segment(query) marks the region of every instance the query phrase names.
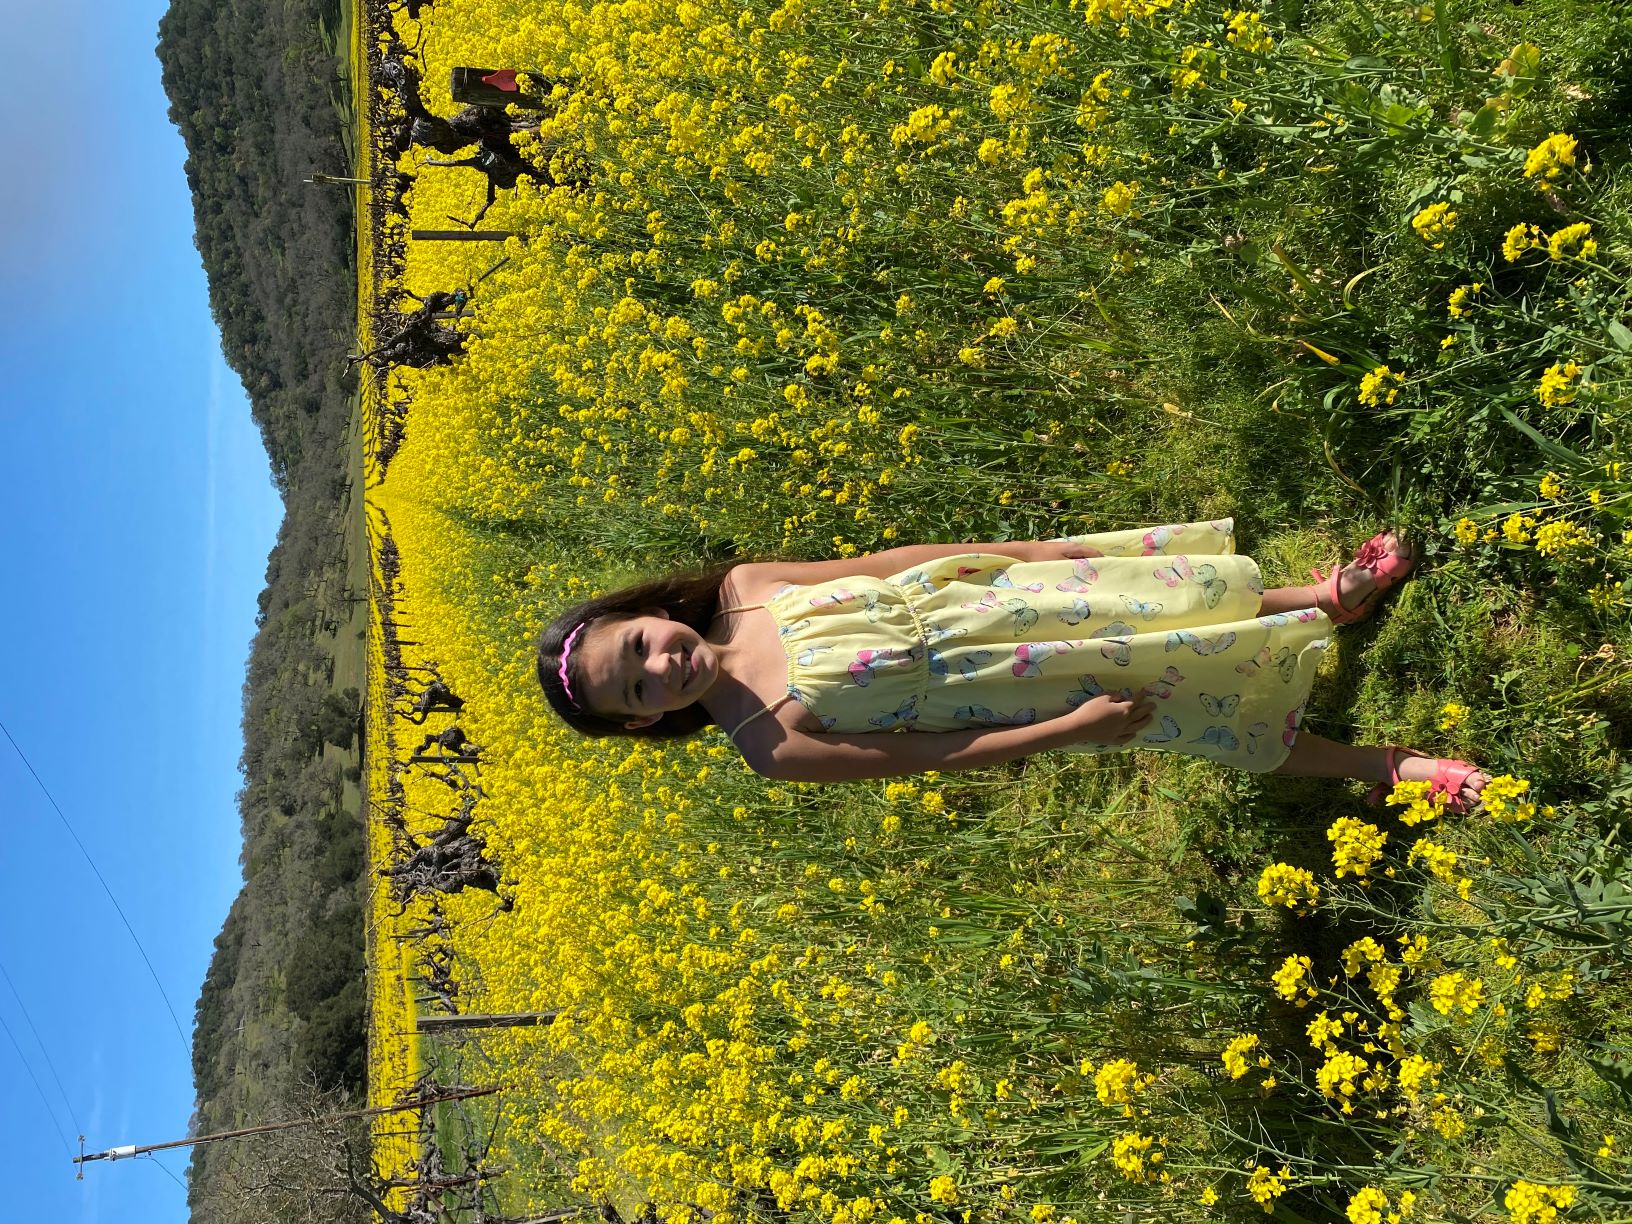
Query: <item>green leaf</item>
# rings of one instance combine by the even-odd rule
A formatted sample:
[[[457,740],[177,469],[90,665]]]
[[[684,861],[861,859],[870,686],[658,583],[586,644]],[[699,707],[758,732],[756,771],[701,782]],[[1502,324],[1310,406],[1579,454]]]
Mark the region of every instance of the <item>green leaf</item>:
[[[1545,1088],[1525,1071],[1518,1061],[1510,1056],[1504,1056],[1503,1064],[1507,1074],[1523,1087],[1540,1095],[1548,1092]]]
[[[1354,276],[1344,285],[1341,295],[1342,302],[1345,308],[1350,310],[1354,308],[1351,294],[1353,289],[1365,278],[1387,266],[1386,264],[1380,264],[1364,270]]]
[[[1487,101],[1475,114],[1469,125],[1469,130],[1472,135],[1481,140],[1489,140],[1495,133],[1502,116],[1502,110],[1492,101]],[[1480,158],[1481,162],[1488,162],[1488,159]],[[1464,155],[1464,161],[1468,160],[1468,155]]]
[[[1593,1052],[1585,1054],[1585,1061],[1608,1085],[1628,1100],[1632,1102],[1632,1058],[1625,1049],[1593,1043]]]
[[[1561,463],[1579,470],[1586,468],[1588,464],[1584,458],[1564,445],[1546,437],[1522,420],[1506,407],[1502,407],[1498,410],[1508,422],[1528,437],[1546,454]]]
[[[1434,0],[1434,13],[1440,65],[1449,77],[1453,87],[1457,84],[1461,67],[1460,54],[1450,22],[1449,0]]]
[[[1544,1089],[1543,1096],[1548,1132],[1561,1141],[1560,1148],[1566,1162],[1577,1176],[1587,1176],[1588,1172],[1577,1157],[1579,1141],[1574,1123],[1565,1119],[1558,1109],[1556,1094],[1552,1089]]]
[[[1632,351],[1632,331],[1616,320],[1610,320],[1607,324],[1607,331],[1612,341],[1623,351]]]
[[[1065,1135],[1058,1142],[1036,1149],[1042,1155],[1057,1156],[1075,1154],[1081,1162],[1086,1163],[1104,1152],[1109,1145],[1109,1140],[1101,1140],[1097,1143],[1085,1143],[1084,1137]]]
[[[1177,911],[1182,918],[1199,926],[1221,928],[1227,924],[1227,910],[1221,899],[1203,890],[1193,899],[1187,896],[1178,896],[1174,898]]]
[[[1286,253],[1279,243],[1275,242],[1271,246],[1271,250],[1284,266],[1293,279],[1305,293],[1315,293],[1315,287],[1302,267]]]
[[[1508,94],[1515,99],[1528,95],[1539,81],[1541,68],[1541,48],[1529,42],[1520,42],[1498,68],[1499,73],[1511,79],[1506,88]]]
[[[1086,1146],[1078,1152],[1077,1163],[1085,1165],[1090,1163],[1104,1152],[1110,1145],[1109,1140],[1102,1140],[1097,1143]]]
[[[1385,125],[1392,130],[1399,131],[1407,128],[1418,113],[1417,109],[1401,102],[1393,102],[1383,109],[1379,117]]]
[[[1539,869],[1541,865],[1541,859],[1539,853],[1518,827],[1514,826],[1507,831],[1509,836],[1518,846],[1532,869]]]

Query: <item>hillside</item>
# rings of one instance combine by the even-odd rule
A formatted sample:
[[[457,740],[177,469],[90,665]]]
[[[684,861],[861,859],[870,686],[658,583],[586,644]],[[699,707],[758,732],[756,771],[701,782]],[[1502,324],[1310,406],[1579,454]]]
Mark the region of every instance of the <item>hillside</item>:
[[[346,712],[356,701],[333,693],[336,654],[361,651],[360,641],[342,639],[349,606],[346,580],[347,438],[351,407],[344,360],[354,333],[352,210],[347,193],[302,182],[316,172],[347,174],[345,77],[335,50],[341,15],[338,0],[295,0],[271,6],[248,0],[176,0],[160,23],[158,49],[172,119],[185,139],[200,253],[226,358],[244,382],[285,507],[285,519],[270,558],[244,687],[241,815],[244,883],[223,927],[197,1004],[194,1039],[197,1131],[261,1120],[286,1086],[309,1073],[330,1085],[361,1087],[363,1071],[360,825],[344,782],[357,763]],[[190,1195],[195,1219],[225,1218],[213,1205],[212,1152],[200,1148],[192,1165]]]

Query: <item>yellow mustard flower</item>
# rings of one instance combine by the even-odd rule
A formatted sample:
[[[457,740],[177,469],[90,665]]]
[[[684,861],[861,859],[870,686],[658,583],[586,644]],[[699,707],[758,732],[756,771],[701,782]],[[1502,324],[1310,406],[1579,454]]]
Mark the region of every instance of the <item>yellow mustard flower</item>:
[[[1560,1213],[1567,1210],[1576,1200],[1576,1187],[1568,1185],[1548,1185],[1520,1179],[1505,1194],[1503,1203],[1513,1224],[1555,1224]]]
[[[1261,875],[1257,888],[1260,900],[1269,905],[1284,907],[1298,914],[1305,914],[1313,910],[1319,899],[1320,889],[1310,871],[1283,863],[1268,866]]]
[[[1275,40],[1263,27],[1261,13],[1246,10],[1238,11],[1225,10],[1223,16],[1227,24],[1226,41],[1244,51],[1261,55],[1274,49]]]
[[[1597,252],[1597,242],[1591,235],[1591,224],[1580,222],[1562,228],[1549,235],[1546,240],[1546,247],[1550,259],[1557,260],[1576,254],[1588,259]]]
[[[1422,209],[1411,219],[1411,228],[1430,249],[1441,250],[1445,247],[1448,236],[1454,231],[1458,215],[1447,203],[1437,202]]]
[[[1100,204],[1101,211],[1116,217],[1127,217],[1133,214],[1134,201],[1141,188],[1137,181],[1125,182],[1119,180],[1103,193]]]
[[[1538,179],[1543,185],[1557,179],[1565,169],[1574,167],[1576,163],[1577,140],[1574,136],[1563,133],[1553,133],[1529,150],[1526,156],[1524,171],[1524,177]]]
[[[1502,252],[1504,258],[1508,263],[1516,262],[1529,250],[1542,246],[1542,232],[1539,227],[1533,224],[1520,222],[1510,228],[1504,237]]]
[[[1397,398],[1399,389],[1403,386],[1404,380],[1402,375],[1392,370],[1385,364],[1376,367],[1362,377],[1358,394],[1359,401],[1363,404],[1374,407],[1394,404]]]
[[[1266,1166],[1259,1166],[1253,1169],[1246,1182],[1246,1191],[1253,1200],[1260,1205],[1266,1214],[1275,1212],[1275,1200],[1284,1194],[1291,1181],[1291,1173],[1289,1167],[1283,1165],[1278,1173],[1273,1172]]]
[[[1251,1066],[1247,1056],[1258,1047],[1260,1040],[1258,1036],[1253,1034],[1242,1034],[1233,1039],[1222,1052],[1221,1059],[1232,1080],[1239,1080],[1249,1073]]]
[[[1301,1007],[1310,999],[1317,997],[1317,992],[1309,979],[1313,964],[1308,956],[1288,955],[1281,966],[1272,976],[1272,984],[1278,997],[1288,1001],[1296,1000]]]
[[[1563,555],[1590,547],[1594,542],[1594,537],[1588,532],[1569,520],[1559,519],[1542,524],[1536,531],[1535,548],[1540,553],[1554,556]]]
[[[1438,975],[1430,985],[1429,994],[1430,1002],[1434,1009],[1442,1014],[1450,1015],[1459,1009],[1466,1016],[1475,1011],[1485,1000],[1484,987],[1481,979],[1468,976],[1459,971]]]
[[[1447,302],[1448,312],[1452,318],[1466,318],[1472,314],[1471,299],[1479,294],[1485,285],[1481,282],[1474,282],[1467,285],[1460,286],[1452,291]]]
[[[1327,837],[1334,845],[1333,855],[1335,874],[1340,878],[1351,873],[1364,881],[1370,867],[1381,858],[1387,835],[1375,825],[1350,817],[1343,817],[1334,822],[1327,830]]]

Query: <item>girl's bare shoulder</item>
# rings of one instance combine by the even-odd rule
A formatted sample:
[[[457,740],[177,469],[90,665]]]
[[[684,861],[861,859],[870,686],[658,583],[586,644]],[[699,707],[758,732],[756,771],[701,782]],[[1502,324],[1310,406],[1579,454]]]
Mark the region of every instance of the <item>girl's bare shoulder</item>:
[[[788,566],[780,563],[748,562],[737,565],[728,571],[721,584],[719,595],[719,607],[726,608],[765,603],[792,584]]]

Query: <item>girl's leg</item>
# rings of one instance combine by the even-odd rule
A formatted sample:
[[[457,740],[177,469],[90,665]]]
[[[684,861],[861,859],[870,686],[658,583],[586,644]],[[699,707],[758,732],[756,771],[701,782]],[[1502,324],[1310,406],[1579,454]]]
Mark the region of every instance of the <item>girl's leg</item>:
[[[1260,614],[1267,615],[1282,612],[1287,612],[1322,606],[1318,597],[1318,588],[1311,586],[1271,588],[1264,592],[1261,601]]]
[[[1350,778],[1373,782],[1383,782],[1389,779],[1388,755],[1386,748],[1343,744],[1304,732],[1299,734],[1286,761],[1273,772],[1291,776]],[[1402,780],[1426,780],[1431,777],[1438,762],[1437,758],[1407,756],[1402,752],[1396,756],[1396,766]],[[1481,773],[1473,773],[1462,786],[1462,800],[1472,802],[1488,779]]]
[[[1379,747],[1356,746],[1333,741],[1300,731],[1286,761],[1273,772],[1294,776],[1351,778],[1374,782],[1387,780],[1388,775],[1387,750]]]
[[[1276,588],[1265,592],[1262,598],[1260,612],[1265,615],[1316,607],[1332,614],[1329,582],[1316,585]],[[1344,609],[1354,609],[1363,603],[1375,590],[1376,584],[1372,571],[1350,561],[1338,572],[1338,594]],[[1395,541],[1394,548],[1398,550],[1402,547]]]

